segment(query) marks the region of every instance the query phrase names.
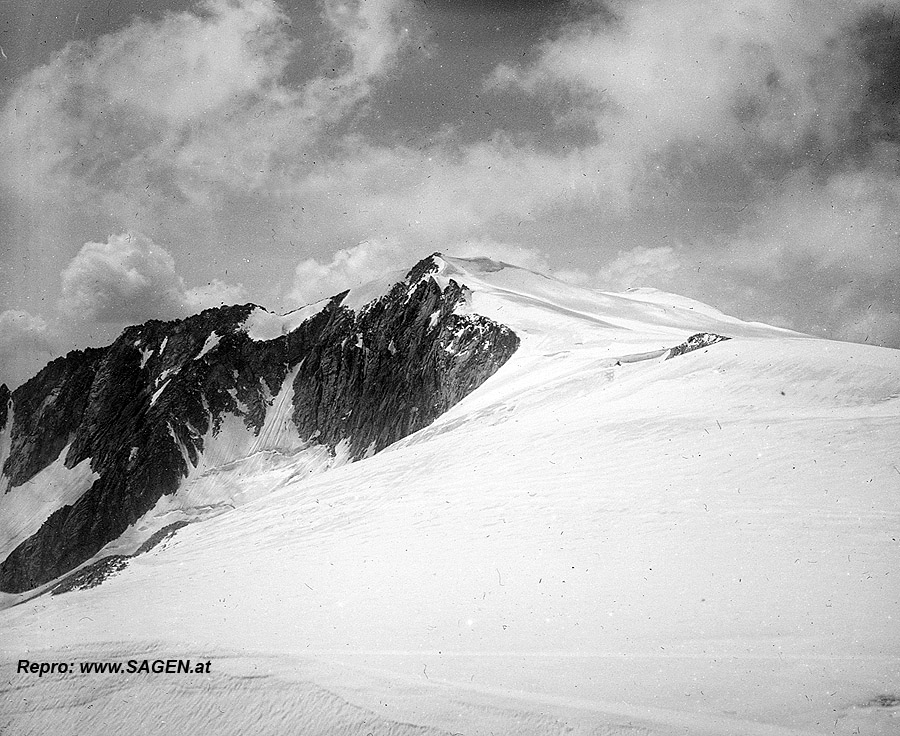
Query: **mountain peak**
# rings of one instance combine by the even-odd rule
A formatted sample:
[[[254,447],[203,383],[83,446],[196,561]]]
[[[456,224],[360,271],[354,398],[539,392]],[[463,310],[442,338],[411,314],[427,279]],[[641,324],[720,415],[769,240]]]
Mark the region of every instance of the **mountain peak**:
[[[44,584],[93,557],[138,523],[150,531],[158,529],[146,519],[179,508],[179,519],[190,519],[205,473],[259,452],[302,453],[315,472],[368,456],[426,426],[480,386],[518,352],[520,366],[540,365],[547,355],[572,354],[584,361],[615,365],[682,353],[728,337],[784,336],[787,332],[741,322],[700,303],[655,291],[610,294],[580,287],[488,257],[461,258],[434,252],[408,270],[388,272],[378,279],[279,316],[253,304],[218,307],[170,323],[156,320],[128,328],[107,348],[73,352],[54,362],[11,394],[0,410],[0,461],[6,493],[0,507],[16,531],[0,545],[0,588],[21,592]],[[28,499],[52,479],[66,490],[36,506]],[[524,370],[521,385],[530,387],[542,374]],[[247,490],[212,505],[240,503]]]
[[[455,282],[439,285],[433,276],[441,269],[436,258],[422,260],[405,276],[389,275],[379,283],[344,292],[281,316],[252,304],[216,308],[173,322],[153,321],[126,329],[109,348],[74,352],[54,362],[11,395],[11,420],[0,424],[0,464],[7,493],[0,497],[0,515],[13,533],[0,541],[0,589],[19,593],[43,585],[85,563],[110,545],[128,554],[165,520],[191,520],[208,511],[243,502],[254,489],[214,492],[212,504],[206,488],[211,471],[261,453],[274,453],[314,473],[366,457],[428,424],[484,382],[516,351],[520,341],[510,328],[465,309],[466,291]],[[33,498],[48,486],[61,488],[59,494],[43,493],[36,505]]]
[[[0,606],[24,603],[0,615],[9,642],[9,672],[20,657],[105,662],[163,652],[199,652],[218,669],[173,699],[171,686],[157,678],[31,677],[20,669],[13,684],[28,702],[9,723],[25,732],[41,719],[44,731],[104,732],[115,718],[152,719],[175,708],[189,730],[282,732],[288,720],[304,732],[474,733],[485,726],[512,733],[680,732],[697,722],[696,733],[788,733],[759,716],[814,730],[840,716],[846,732],[888,733],[893,696],[871,684],[891,682],[894,595],[895,523],[898,352],[812,339],[736,320],[700,303],[650,289],[614,295],[572,285],[494,260],[433,254],[411,268],[280,316],[250,304],[130,328],[109,348],[70,352],[0,402],[0,464]],[[247,723],[204,706],[209,676],[216,690],[239,695]]]

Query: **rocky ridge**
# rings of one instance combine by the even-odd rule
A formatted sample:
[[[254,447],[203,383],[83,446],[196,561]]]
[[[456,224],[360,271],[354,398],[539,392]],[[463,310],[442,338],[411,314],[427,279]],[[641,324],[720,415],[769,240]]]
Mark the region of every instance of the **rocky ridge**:
[[[432,276],[440,269],[439,253],[420,262],[382,296],[355,310],[343,304],[348,292],[336,295],[288,332],[269,339],[255,339],[246,325],[264,309],[251,305],[221,307],[175,322],[152,321],[126,329],[110,347],[69,352],[12,392],[0,386],[0,433],[8,431],[8,451],[3,459],[1,492],[12,493],[61,458],[68,469],[86,460],[97,477],[75,502],[58,508],[0,564],[0,590],[15,593],[31,590],[79,567],[148,512],[163,495],[175,493],[229,415],[239,418],[248,432],[258,434],[289,375],[293,373],[291,419],[299,441],[321,445],[334,454],[340,444],[351,460],[362,458],[427,425],[490,377],[516,350],[520,340],[509,328],[460,308],[467,298],[467,289],[452,279],[442,289]]]

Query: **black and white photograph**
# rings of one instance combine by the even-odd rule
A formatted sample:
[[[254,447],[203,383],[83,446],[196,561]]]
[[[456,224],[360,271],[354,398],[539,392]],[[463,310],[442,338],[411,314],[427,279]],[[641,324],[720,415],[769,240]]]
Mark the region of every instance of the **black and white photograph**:
[[[0,0],[0,736],[897,736],[900,732],[900,0]]]

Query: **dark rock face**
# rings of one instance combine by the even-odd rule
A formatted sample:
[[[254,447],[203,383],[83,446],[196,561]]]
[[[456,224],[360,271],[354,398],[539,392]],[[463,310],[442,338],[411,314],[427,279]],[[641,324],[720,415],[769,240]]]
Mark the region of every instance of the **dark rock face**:
[[[61,451],[70,441],[81,420],[88,402],[88,396],[103,350],[90,349],[82,351],[74,351],[49,363],[43,370],[12,393],[12,402],[14,409],[10,453],[2,469],[10,487],[20,485],[57,459]]]
[[[292,419],[300,437],[333,450],[346,441],[351,459],[362,458],[427,425],[490,377],[517,350],[519,339],[510,329],[482,317],[455,313],[466,297],[465,288],[452,281],[442,290],[430,275],[439,267],[431,257],[421,262],[385,295],[355,312],[341,305],[346,292],[331,299],[323,309],[288,334],[266,341],[253,341],[242,326],[256,306],[250,305],[213,309],[177,322],[153,321],[128,329],[108,348],[74,352],[54,362],[12,394],[13,418],[11,453],[3,469],[12,491],[54,461],[68,444],[65,465],[70,468],[87,459],[98,478],[75,503],[56,510],[36,533],[19,545],[0,566],[0,590],[20,593],[46,583],[82,564],[152,508],[162,495],[174,493],[204,451],[204,436],[217,432],[225,415],[239,416],[250,432],[259,433],[271,403],[294,368]]]
[[[4,431],[8,420],[10,396],[10,392],[6,384],[0,384],[0,432]]]
[[[359,314],[337,308],[316,338],[304,351],[306,358],[294,382],[294,420],[302,436],[318,435],[320,441],[333,449],[343,438],[349,438],[351,457],[360,458],[368,451],[377,451],[431,422],[486,380],[518,348],[518,339],[512,331],[481,316],[460,316],[452,311],[464,298],[464,288],[453,282],[442,292],[432,279],[421,278],[410,295],[407,283],[397,284],[387,296]]]
[[[731,338],[713,333],[698,333],[688,338],[686,341],[670,349],[669,354],[666,358],[666,360],[719,342],[731,339]]]

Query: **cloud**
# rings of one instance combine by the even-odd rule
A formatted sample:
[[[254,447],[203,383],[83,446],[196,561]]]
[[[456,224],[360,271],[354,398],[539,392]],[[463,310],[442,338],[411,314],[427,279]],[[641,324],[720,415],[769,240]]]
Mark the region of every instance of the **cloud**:
[[[189,289],[184,292],[183,301],[188,312],[195,313],[207,309],[225,305],[247,303],[249,298],[246,288],[241,284],[231,285],[216,278],[207,284]]]
[[[252,177],[265,153],[247,137],[248,145],[231,160],[226,156],[213,167],[198,151],[208,150],[199,142],[223,138],[227,143],[232,127],[249,125],[251,134],[259,129],[248,115],[279,111],[291,97],[277,82],[294,48],[283,32],[285,19],[276,3],[266,0],[245,0],[233,4],[222,0],[205,0],[195,13],[170,14],[156,24],[139,20],[117,32],[102,36],[93,44],[70,42],[51,63],[36,69],[22,79],[2,113],[7,135],[0,147],[1,156],[15,165],[6,171],[8,183],[29,194],[64,191],[78,183],[82,188],[113,189],[147,179],[177,187],[179,178],[197,169]]]
[[[569,25],[559,36],[542,44],[536,63],[497,69],[485,93],[525,94],[548,99],[564,89],[571,102],[558,124],[566,126],[573,116],[594,126],[596,139],[551,152],[498,131],[487,141],[458,144],[450,133],[422,147],[379,146],[361,138],[345,140],[341,153],[294,183],[298,199],[310,199],[347,227],[401,237],[414,234],[439,247],[467,238],[505,239],[504,227],[537,220],[553,212],[590,210],[594,228],[620,217],[642,218],[683,241],[708,233],[709,224],[726,232],[744,224],[754,210],[746,207],[768,197],[776,181],[821,159],[831,172],[858,158],[858,128],[870,71],[857,37],[857,27],[875,3],[776,4],[763,0],[657,2],[613,4],[616,16],[601,15]]]
[[[318,98],[320,102],[337,103],[341,109],[369,94],[373,82],[383,77],[393,67],[404,48],[412,42],[415,36],[411,29],[415,14],[413,4],[408,0],[326,0],[322,5],[322,14],[333,35],[334,52],[337,57],[347,59],[337,74],[316,80],[308,89],[308,98]]]
[[[207,206],[226,189],[259,188],[281,173],[292,175],[310,164],[303,157],[318,145],[325,129],[349,113],[391,68],[410,34],[403,21],[410,12],[408,0],[323,0],[322,19],[331,37],[333,59],[327,74],[312,51],[305,53],[288,32],[288,18],[275,0],[203,0],[194,12],[170,13],[157,23],[137,20],[124,29],[98,38],[93,44],[71,42],[49,63],[23,77],[1,115],[7,134],[0,144],[7,185],[30,196],[65,195],[75,186],[79,197],[127,189],[143,196],[175,197]],[[292,62],[305,66],[305,82],[287,85],[284,74]]]
[[[296,267],[292,285],[285,300],[289,307],[301,306],[383,277],[393,272],[405,272],[428,254],[420,249],[387,237],[376,240],[363,241],[354,247],[337,251],[328,263],[313,259],[306,259]],[[546,256],[536,249],[488,239],[475,239],[449,243],[442,250],[444,255],[463,258],[486,257],[574,282],[584,282],[589,279],[585,273],[578,271],[555,271]]]
[[[900,90],[893,81],[900,44],[892,18],[900,3],[864,1],[858,3],[745,0],[670,2],[609,2],[609,11],[572,24],[542,46],[534,63],[497,68],[487,88],[544,97],[564,90],[573,97],[576,116],[594,126],[598,139],[583,152],[586,160],[603,152],[621,163],[619,173],[629,195],[620,219],[649,233],[651,242],[624,250],[596,274],[598,284],[618,288],[647,283],[705,299],[729,311],[753,318],[788,319],[801,329],[848,339],[862,339],[900,346],[893,319],[900,296],[894,274],[900,272],[897,207],[900,188],[900,121],[895,112]],[[675,250],[657,243],[663,232],[680,242]]]
[[[560,85],[582,95],[582,105],[591,111],[605,145],[640,154],[660,152],[677,142],[717,146],[750,145],[792,148],[813,137],[820,143],[837,142],[863,97],[867,70],[857,51],[846,41],[850,27],[869,10],[897,3],[871,2],[773,3],[768,0],[689,0],[681,2],[655,1],[638,3],[613,2],[613,20],[604,14],[572,25],[558,38],[545,42],[536,63],[521,68],[499,67],[493,76],[493,86],[517,85],[530,92]]]
[[[284,300],[291,308],[306,305],[383,276],[388,271],[403,268],[410,268],[413,264],[408,255],[408,251],[391,239],[363,241],[352,248],[338,250],[329,261],[324,263],[316,259],[306,259],[295,267],[293,282]]]
[[[68,319],[80,322],[107,324],[135,324],[151,319],[176,319],[206,307],[245,300],[246,294],[242,285],[232,286],[217,280],[206,285],[187,290],[181,277],[176,273],[174,259],[169,252],[141,234],[131,232],[110,237],[106,243],[87,242],[62,273],[62,294],[59,305],[61,312]]]
[[[895,347],[900,346],[900,315],[895,308],[887,307],[880,305],[871,305],[857,315],[853,315],[836,326],[835,332],[840,338],[855,342]]]
[[[900,240],[900,181],[889,173],[870,169],[839,173],[825,179],[805,169],[794,173],[771,191],[768,198],[753,206],[753,214],[729,237],[680,242],[675,247],[655,245],[638,246],[621,253],[597,272],[594,282],[602,288],[618,289],[647,285],[697,298],[740,317],[777,324],[817,335],[895,347],[900,346],[896,317],[900,300]]]
[[[211,307],[249,302],[247,292],[242,284],[231,284],[215,279],[204,285],[188,288],[176,271],[174,257],[141,233],[130,232],[112,236],[105,243],[87,242],[62,272],[57,313],[49,320],[22,310],[10,309],[0,313],[0,381],[15,386],[33,375],[49,360],[70,348],[83,346],[87,340],[95,344],[113,340],[123,326],[153,319],[178,319]]]
[[[837,173],[823,181],[807,171],[800,171],[786,179],[763,205],[753,222],[745,228],[743,243],[740,238],[734,247],[748,251],[749,260],[740,259],[740,253],[735,254],[737,264],[755,271],[767,271],[775,276],[798,265],[804,265],[813,272],[838,269],[873,282],[886,278],[892,279],[900,270],[900,179],[889,172],[881,172],[871,169]]]
[[[554,265],[547,253],[539,248],[494,240],[489,239],[469,239],[448,245],[444,252],[448,255],[462,257],[485,257],[556,278],[567,283],[588,286],[593,283],[592,275],[583,269],[575,268],[559,268]]]
[[[62,312],[86,321],[105,323],[116,322],[141,322],[151,318],[172,319],[183,316],[183,286],[175,271],[174,258],[164,249],[156,246],[147,238],[139,234],[128,233],[110,237],[106,243],[87,242],[62,273],[62,294],[60,305]]]
[[[471,239],[449,246],[446,251],[448,256],[469,257],[485,257],[522,268],[546,274],[552,273],[553,269],[545,253],[538,250],[517,244],[511,244],[489,239]]]
[[[442,117],[411,108],[387,115],[379,87],[417,78],[410,60],[423,33],[423,10],[410,0],[322,0],[300,45],[280,6],[269,0],[210,0],[191,13],[170,14],[157,22],[138,22],[89,44],[70,44],[52,61],[22,78],[1,115],[0,184],[39,203],[30,210],[63,213],[47,235],[30,218],[20,218],[14,243],[63,242],[70,220],[78,220],[79,243],[99,232],[143,231],[174,250],[182,243],[232,259],[250,243],[281,261],[289,247],[303,254],[289,287],[273,286],[293,306],[407,265],[428,252],[462,246],[568,279],[617,289],[646,282],[703,299],[743,316],[780,315],[848,335],[852,322],[887,309],[897,290],[885,273],[897,268],[893,241],[899,129],[890,64],[900,53],[889,14],[900,2],[767,0],[601,2],[527,54],[521,66],[502,66],[476,92],[497,123],[466,127],[448,118],[440,131],[421,128],[422,117],[439,124]],[[172,315],[229,300],[246,301],[247,290],[215,281],[189,290],[162,248],[124,244],[116,238],[87,245],[66,270],[64,301],[96,320]],[[543,130],[544,113],[517,126],[511,110],[528,110],[530,99],[560,115]],[[448,94],[467,95],[459,77],[461,61],[442,79]],[[403,137],[379,123],[379,114],[402,123]]]
[[[461,146],[442,141],[417,149],[404,146],[380,146],[358,140],[349,141],[341,156],[318,167],[304,179],[291,184],[299,201],[313,202],[320,211],[329,212],[333,222],[402,239],[415,238],[435,250],[470,238],[504,240],[490,231],[521,222],[532,222],[548,212],[589,206],[599,213],[619,212],[623,205],[623,193],[619,183],[622,166],[602,152],[572,150],[559,156],[520,148],[501,136],[493,140]]]
[[[299,226],[292,221],[294,207],[299,213],[309,190],[296,186],[327,161],[353,152],[345,143],[345,128],[367,113],[366,104],[375,87],[390,76],[422,30],[409,0],[321,1],[302,15],[293,8],[293,29],[281,6],[272,0],[206,0],[190,12],[170,13],[157,21],[134,20],[129,26],[87,42],[71,42],[48,62],[20,78],[0,111],[0,214],[12,211],[8,252],[0,254],[9,269],[52,242],[58,252],[31,267],[32,282],[47,290],[55,287],[73,235],[80,242],[96,239],[98,233],[140,231],[172,248],[189,243],[192,253],[239,253],[251,242],[273,249],[295,247]],[[309,208],[303,227],[322,230],[325,248],[355,242],[379,230],[340,228],[329,206]],[[9,295],[10,305],[27,298],[24,287]],[[343,183],[320,195],[327,205]],[[192,281],[205,282],[213,275],[193,271]],[[157,305],[165,313],[174,314],[170,298]]]
[[[0,313],[0,382],[14,387],[30,376],[43,364],[53,357],[57,349],[46,321],[23,310],[7,310]]]
[[[69,54],[82,53],[86,64],[78,73],[81,81],[88,82],[110,107],[125,106],[148,116],[161,117],[174,127],[182,126],[247,97],[271,89],[287,63],[292,46],[282,31],[286,19],[278,5],[270,0],[244,0],[235,4],[222,0],[205,0],[199,4],[200,14],[184,13],[168,16],[157,24],[138,21],[118,33],[101,37],[95,47],[87,52],[70,47]]]
[[[838,173],[821,182],[803,170],[788,178],[759,213],[718,256],[737,282],[771,283],[766,294],[760,294],[756,300],[774,312],[792,313],[807,322],[806,330],[841,338],[897,347],[900,343],[895,316],[900,304],[900,239],[900,180],[891,173],[870,169]]]
[[[599,287],[613,291],[621,291],[632,287],[653,286],[660,288],[669,281],[672,274],[680,269],[681,264],[672,246],[650,247],[638,246],[627,251],[620,251],[615,259],[599,270],[596,276],[596,282]]]

